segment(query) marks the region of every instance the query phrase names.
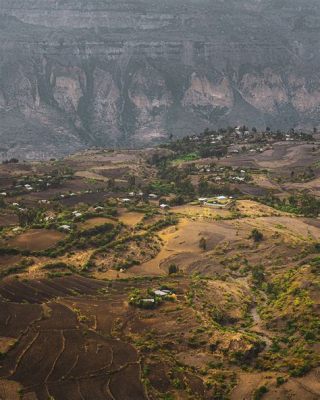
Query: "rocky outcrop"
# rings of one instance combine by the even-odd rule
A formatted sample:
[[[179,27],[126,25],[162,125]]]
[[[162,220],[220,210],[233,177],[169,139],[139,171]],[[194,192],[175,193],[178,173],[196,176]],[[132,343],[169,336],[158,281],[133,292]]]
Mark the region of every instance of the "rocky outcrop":
[[[0,0],[0,134],[1,141],[0,157],[11,155],[22,157],[49,157],[62,155],[90,146],[114,146],[131,147],[154,144],[165,139],[171,134],[179,136],[199,131],[207,127],[217,128],[229,125],[243,124],[260,127],[287,128],[296,127],[310,129],[320,125],[320,49],[318,45],[320,28],[320,5],[318,1],[286,0],[275,2],[271,0],[175,0],[169,3],[152,0],[112,1],[93,0],[86,2],[78,0],[53,1],[49,0],[29,0],[27,5],[21,0]]]

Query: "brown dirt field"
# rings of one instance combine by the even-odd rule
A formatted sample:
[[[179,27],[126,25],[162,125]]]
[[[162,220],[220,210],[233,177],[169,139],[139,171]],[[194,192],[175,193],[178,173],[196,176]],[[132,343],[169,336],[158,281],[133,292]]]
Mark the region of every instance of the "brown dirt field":
[[[180,221],[177,227],[170,227],[160,232],[159,236],[165,242],[158,255],[153,259],[140,265],[132,267],[127,273],[128,276],[145,275],[155,276],[163,275],[170,263],[176,263],[180,268],[184,270],[191,264],[199,259],[204,252],[198,247],[201,236],[206,239],[208,249],[212,249],[220,242],[227,238],[230,240],[235,234],[235,230],[229,221],[196,221],[184,219]]]
[[[128,311],[128,304],[124,300],[124,296],[118,297],[114,294],[112,299],[97,298],[92,302],[89,303],[87,299],[80,298],[64,299],[64,304],[66,304],[70,307],[78,308],[82,315],[86,316],[89,322],[89,326],[97,332],[104,332],[110,336],[113,328],[114,321],[118,318],[124,318]]]
[[[221,261],[227,256],[240,254],[238,249],[244,246],[246,257],[253,263],[258,262],[262,254],[273,254],[268,260],[274,260],[280,257],[284,260],[292,258],[300,252],[299,247],[291,248],[294,246],[311,243],[320,240],[320,229],[313,223],[308,223],[307,219],[295,218],[282,213],[278,216],[274,210],[250,201],[239,201],[241,211],[252,216],[238,220],[216,221],[181,220],[177,227],[171,227],[159,233],[163,241],[163,245],[158,255],[153,259],[140,265],[132,267],[124,276],[158,276],[164,274],[170,264],[175,263],[181,269],[189,273],[200,271],[208,276],[218,273],[222,273],[225,267],[221,265],[217,255],[221,253]],[[257,228],[263,232],[265,239],[257,248],[249,237],[253,228]],[[202,236],[207,240],[207,252],[199,249],[199,241]]]
[[[81,229],[89,229],[98,226],[108,223],[112,223],[115,224],[116,222],[116,221],[109,218],[101,217],[94,217],[96,218],[91,218],[83,222],[78,224],[78,227]]]
[[[94,169],[95,173],[102,175],[102,176],[105,180],[109,180],[107,178],[119,179],[123,177],[124,175],[130,171],[130,168],[126,166],[122,167],[115,168],[114,166],[102,166]]]
[[[317,159],[316,154],[312,152],[313,145],[304,143],[294,144],[280,142],[273,145],[273,150],[268,150],[262,153],[255,156],[255,159],[258,165],[262,168],[278,169],[285,168],[289,168],[295,166],[306,166],[314,163]]]
[[[77,171],[75,174],[75,176],[87,179],[91,179],[105,182],[108,180],[103,176],[99,174],[89,171]]]
[[[73,254],[67,254],[64,256],[57,258],[57,261],[61,261],[74,266],[75,267],[81,269],[86,263],[90,258],[94,250],[91,250],[87,251],[79,251]],[[38,266],[41,268],[41,265]],[[42,265],[46,263],[46,262],[42,264]]]
[[[12,381],[10,380],[0,379],[0,398],[4,400],[21,400],[21,396],[20,396],[19,392],[21,389],[21,385],[17,382]],[[36,400],[38,399],[33,399]]]
[[[295,191],[299,191],[307,189],[307,190],[311,191],[314,195],[319,196],[320,194],[320,179],[319,177],[317,178],[312,180],[308,182],[298,183],[286,183],[282,185],[283,189],[287,191],[293,190]]]
[[[119,214],[118,219],[123,223],[126,225],[130,226],[134,226],[140,222],[141,222],[144,215],[143,213],[135,212],[129,212],[125,209],[118,210],[119,212]]]
[[[157,390],[162,393],[164,393],[168,391],[170,387],[171,383],[167,375],[167,369],[165,364],[160,362],[156,363],[150,363],[149,362],[148,367],[150,371],[148,375],[148,379],[150,380],[152,386]]]
[[[40,318],[42,314],[42,310],[41,306],[37,305],[25,304],[20,304],[5,302],[0,302],[0,336],[16,338],[20,335],[21,331],[23,331],[32,323]]]
[[[294,242],[301,241],[318,241],[320,238],[320,230],[312,224],[309,224],[307,219],[290,217],[288,216],[279,216],[275,217],[262,217],[257,221],[251,220],[253,221],[246,220],[246,222],[250,223],[256,226],[262,230],[266,229],[268,231],[272,233],[276,232]]]
[[[108,378],[106,377],[101,378],[97,377],[92,379],[81,379],[79,382],[79,391],[83,399],[90,399],[91,397],[98,400],[114,400],[110,393],[108,389]]]
[[[250,153],[234,155],[219,160],[217,164],[236,167],[244,167],[263,168],[273,170],[289,170],[290,168],[311,165],[316,161],[319,154],[312,151],[313,145],[304,142],[300,143],[279,142],[273,144],[273,149],[267,150],[262,153]]]
[[[261,197],[266,196],[269,192],[270,191],[265,188],[261,187],[250,184],[249,184],[243,183],[245,184],[236,184],[235,187],[237,189],[242,193],[246,195]]]
[[[96,294],[97,290],[106,286],[106,282],[75,276],[68,277],[64,277],[50,280],[39,281],[43,286],[42,290],[32,281],[22,282],[18,280],[10,278],[5,281],[0,282],[0,294],[5,299],[15,302],[20,302],[41,303],[43,300],[46,301],[57,296],[57,291],[60,292],[60,296],[68,296],[75,295],[75,293],[88,294]]]
[[[11,377],[26,386],[32,386],[36,382],[39,384],[45,381],[51,372],[52,366],[63,348],[63,339],[60,331],[47,331],[45,332],[39,332],[36,338],[28,349],[18,361],[14,372]],[[40,364],[42,368],[38,368]]]
[[[177,206],[172,208],[172,211],[178,214],[180,214],[187,217],[201,219],[208,219],[227,218],[231,216],[231,212],[227,210],[223,210],[215,209],[211,207],[207,206],[193,205],[185,205],[181,206]]]
[[[238,200],[236,203],[236,208],[242,213],[240,214],[244,214],[249,217],[261,217],[272,216],[289,215],[289,214],[276,210],[273,208],[256,202],[251,200]]]
[[[69,381],[65,382],[61,381],[55,382],[48,382],[47,387],[48,385],[48,391],[54,399],[78,399],[87,398],[89,397],[84,397],[82,392],[80,392],[80,385],[79,381],[75,380],[73,381]],[[95,392],[94,391],[90,392],[95,394]],[[90,389],[93,390],[93,388]]]
[[[121,245],[121,249],[110,249],[95,255],[93,259],[95,266],[93,273],[95,277],[101,278],[109,278],[114,275],[115,270],[119,271],[123,270],[125,271],[119,272],[126,274],[132,267],[127,267],[128,260],[134,260],[138,263],[143,264],[156,257],[161,247],[160,241],[155,238],[141,238],[141,240],[130,240]]]
[[[63,354],[59,359],[55,366],[50,380],[59,380],[62,376],[70,378],[75,377],[88,377],[95,371],[110,371],[113,358],[113,347],[102,337],[90,331],[84,336],[82,330],[64,330],[64,350]],[[77,356],[72,362],[72,357]],[[65,370],[68,366],[69,370]]]
[[[77,204],[84,203],[89,205],[93,205],[104,201],[113,196],[114,195],[110,192],[101,191],[99,192],[89,193],[85,193],[70,197],[66,198],[62,198],[58,201],[63,205],[69,207],[73,207],[77,205]]]
[[[19,255],[1,255],[0,258],[0,270],[4,269],[1,267],[9,267],[14,265],[21,261],[22,257]]]
[[[32,390],[36,393],[38,399],[47,399],[49,394],[54,395],[56,400],[65,400],[65,394],[69,393],[71,399],[79,399],[79,392],[83,396],[90,387],[95,399],[114,399],[108,393],[108,377],[110,372],[114,380],[118,381],[117,375],[127,368],[126,378],[132,383],[130,390],[133,394],[133,398],[142,398],[134,393],[140,393],[142,389],[141,378],[130,371],[133,364],[137,370],[138,362],[137,351],[129,344],[114,338],[107,338],[85,328],[85,319],[78,320],[79,315],[83,315],[82,308],[93,316],[97,310],[100,317],[95,317],[99,322],[93,328],[103,329],[108,325],[110,334],[113,326],[113,321],[120,316],[114,307],[114,303],[106,299],[98,301],[93,298],[71,297],[66,302],[67,306],[56,302],[51,302],[42,307],[35,305],[0,302],[1,311],[0,316],[3,320],[1,324],[7,332],[11,329],[18,334],[25,332],[19,339],[17,345],[10,349],[4,362],[5,364],[0,370],[0,376],[10,376],[10,379],[16,380],[24,386],[24,399],[32,398]],[[36,284],[39,295],[47,288],[49,292],[46,296],[47,300],[53,294],[61,293],[58,288],[66,286],[79,289],[83,288],[90,292],[106,286],[105,282],[100,282],[79,277],[68,277],[54,280],[56,285],[52,286],[52,281],[40,281]],[[22,283],[13,281],[11,285],[9,281],[4,284],[11,290],[15,287],[15,296],[24,302],[27,297]],[[0,343],[7,345],[12,338],[7,338],[0,332]],[[26,288],[34,288],[36,282],[24,283]],[[58,384],[62,379],[66,392],[60,390]],[[103,322],[103,318],[111,320],[111,324]],[[110,314],[105,312],[110,305]],[[95,304],[102,306],[96,310]],[[79,300],[81,307],[77,306]]]
[[[302,400],[315,400],[320,398],[320,389],[319,380],[317,376],[317,369],[303,378],[289,378],[288,381],[279,387],[276,386],[276,377],[280,375],[273,373],[265,373],[261,374],[257,373],[240,373],[238,384],[232,392],[230,399],[233,400],[251,400],[254,392],[258,388],[263,385],[267,386],[269,390],[263,397],[263,399],[270,400],[289,400],[293,399]]]
[[[31,285],[24,283],[20,281],[8,280],[5,284],[0,286],[0,294],[5,298],[11,301],[17,302],[26,301],[32,304],[35,303],[40,303],[44,300],[48,299],[47,295],[43,293],[39,293],[37,290],[33,289]]]
[[[239,373],[238,382],[237,386],[235,388],[232,392],[230,398],[232,400],[250,400],[253,398],[253,394],[256,389],[263,385],[268,385],[269,382],[274,382],[277,376],[273,373],[262,374],[260,373]]]
[[[0,227],[2,227],[13,226],[18,225],[19,221],[17,215],[13,214],[7,214],[5,215],[0,215]]]
[[[140,382],[140,371],[138,365],[134,364],[128,366],[111,378],[110,385],[110,390],[115,399],[120,400],[143,400],[147,398],[145,395],[144,390]],[[126,380],[126,385],[121,384]]]
[[[253,174],[252,177],[253,181],[257,186],[270,190],[278,191],[282,191],[281,187],[280,185],[276,183],[271,181],[268,177],[268,176],[261,174]]]
[[[10,247],[22,249],[24,250],[39,251],[45,250],[52,247],[60,241],[64,239],[66,235],[61,232],[50,230],[36,229],[32,229],[21,234],[10,240],[9,240],[8,244]]]

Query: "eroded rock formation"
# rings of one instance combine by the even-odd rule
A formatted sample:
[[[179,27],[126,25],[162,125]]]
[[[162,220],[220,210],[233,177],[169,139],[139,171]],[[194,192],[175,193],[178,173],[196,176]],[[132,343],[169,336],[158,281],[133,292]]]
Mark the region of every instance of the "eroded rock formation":
[[[119,1],[45,0],[0,0],[0,157],[46,157],[63,155],[92,145],[132,146],[149,145],[165,139],[170,134],[177,136],[200,131],[207,127],[216,128],[228,125],[245,124],[262,128],[268,126],[287,129],[293,127],[309,129],[320,125],[320,3],[314,0],[185,0],[160,1],[150,0]]]

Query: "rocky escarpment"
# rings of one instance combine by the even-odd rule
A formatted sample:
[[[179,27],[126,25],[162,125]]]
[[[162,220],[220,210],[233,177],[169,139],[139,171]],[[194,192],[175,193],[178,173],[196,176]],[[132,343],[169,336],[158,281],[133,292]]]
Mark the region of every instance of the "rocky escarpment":
[[[287,128],[295,127],[309,129],[320,125],[320,48],[318,44],[320,36],[320,4],[316,1],[290,0],[214,0],[181,0],[158,2],[151,0],[118,1],[44,0],[10,0],[0,0],[0,118],[0,158],[14,157],[43,158],[62,155],[84,148],[97,145],[128,146],[150,145],[165,139],[171,134],[177,136],[199,131],[207,127],[218,127],[241,124],[260,127]]]

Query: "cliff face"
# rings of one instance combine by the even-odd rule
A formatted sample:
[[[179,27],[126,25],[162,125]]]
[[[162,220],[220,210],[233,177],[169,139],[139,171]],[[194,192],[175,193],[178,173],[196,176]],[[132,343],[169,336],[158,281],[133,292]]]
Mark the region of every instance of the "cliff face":
[[[0,158],[15,156],[33,158],[56,156],[94,145],[134,146],[151,144],[162,140],[172,133],[176,136],[199,131],[207,127],[219,127],[244,123],[250,126],[282,128],[301,127],[310,129],[320,125],[320,2],[311,0],[166,0],[161,2],[153,0],[85,0],[0,0]]]

